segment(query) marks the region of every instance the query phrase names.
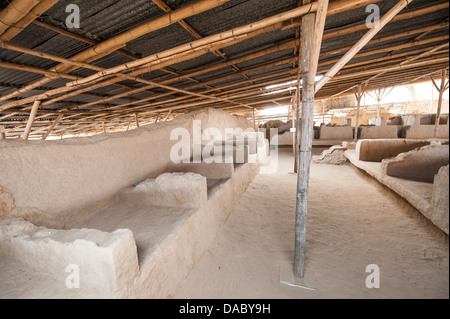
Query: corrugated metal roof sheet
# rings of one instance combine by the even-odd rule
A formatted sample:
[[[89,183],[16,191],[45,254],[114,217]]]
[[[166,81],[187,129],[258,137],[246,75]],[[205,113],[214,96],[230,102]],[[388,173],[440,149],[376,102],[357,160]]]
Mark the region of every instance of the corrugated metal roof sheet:
[[[45,22],[66,30],[64,22],[68,14],[65,10],[66,6],[73,3],[79,5],[81,12],[81,29],[73,29],[68,31],[95,41],[105,41],[147,21],[165,15],[164,11],[150,0],[105,0],[101,1],[81,0],[61,0],[39,18]],[[297,0],[232,0],[216,8],[190,17],[184,20],[203,36],[208,36],[254,22],[296,8]],[[62,57],[70,58],[92,46],[31,23],[25,30],[9,42],[17,45]],[[143,36],[128,43],[126,49],[140,56],[148,56],[192,41],[196,38],[178,24],[174,24]],[[296,31],[294,27],[262,34],[222,49],[226,59],[232,59],[295,39]],[[442,23],[449,16],[448,7],[416,18],[407,19],[390,23],[377,35],[375,39]],[[0,83],[7,87],[0,86],[0,96],[43,78],[42,75],[21,71],[0,68]],[[326,32],[363,22],[368,14],[364,7],[327,17]],[[0,48],[0,60],[48,70],[59,63]],[[100,100],[100,96],[95,95],[113,96],[126,92],[126,89],[110,85],[79,96],[73,97],[48,107],[57,109],[67,107],[68,103],[82,103]],[[188,71],[207,65],[222,63],[224,59],[211,53],[207,53],[193,59],[171,65],[170,69],[184,74]],[[295,51],[292,48],[238,63],[239,69],[246,70],[292,57]],[[347,35],[326,39],[322,47],[322,53],[354,45],[368,30],[362,30]],[[110,68],[134,60],[121,54],[113,53],[91,63],[102,68]],[[193,76],[196,81],[208,81],[235,74],[230,65],[214,71]],[[250,79],[291,70],[297,66],[290,64],[285,64],[247,73]],[[411,34],[404,37],[367,46],[362,52],[393,45],[410,43],[418,34]],[[445,2],[444,0],[415,0],[402,12],[407,12]],[[134,99],[144,99],[152,96],[148,91],[109,101],[111,105],[126,103]],[[142,78],[161,82],[160,78],[167,79],[168,73],[160,70],[156,70],[141,75]],[[164,0],[167,5],[174,10],[191,3],[195,0]],[[216,87],[240,83],[241,75],[212,83]],[[392,8],[398,0],[382,0],[377,2],[383,14]],[[170,85],[184,89],[196,84],[193,80],[185,79],[178,81],[172,81]],[[44,85],[46,89],[65,86],[69,79],[58,79]],[[448,28],[442,28],[425,35],[425,39],[449,34]],[[385,53],[353,59],[350,64],[385,57]],[[93,74],[93,70],[79,69],[70,74],[84,77]],[[146,84],[127,80],[118,83],[138,88]],[[340,57],[346,52],[340,52],[333,55],[322,56],[321,61],[326,61]],[[20,95],[20,99],[44,92],[38,89]],[[413,47],[415,50],[446,42],[441,41],[426,45]],[[166,93],[167,89],[155,88],[150,91],[157,93]],[[416,76],[418,70],[414,69],[404,77]],[[10,1],[0,0],[0,7],[5,7]],[[192,92],[201,92],[206,88],[199,86]],[[180,93],[172,93],[166,99],[180,96]],[[395,53],[399,54],[412,49],[404,49]],[[270,81],[278,79],[281,76],[274,76]],[[446,64],[438,64],[435,68],[441,67]],[[321,73],[327,68],[320,67]],[[252,84],[239,85],[245,87]],[[8,101],[0,102],[0,106]],[[357,76],[354,81],[360,80]]]

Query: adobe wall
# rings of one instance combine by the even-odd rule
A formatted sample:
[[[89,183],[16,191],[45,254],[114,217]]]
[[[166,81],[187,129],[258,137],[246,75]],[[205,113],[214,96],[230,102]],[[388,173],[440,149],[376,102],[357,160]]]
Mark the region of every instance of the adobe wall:
[[[320,127],[320,139],[328,139],[347,140],[351,140],[353,139],[354,129],[350,126],[326,126],[324,125]]]
[[[179,141],[170,141],[171,131],[176,128],[185,128],[192,134],[194,120],[202,120],[202,128],[215,127],[224,132],[226,128],[252,128],[253,124],[245,118],[232,116],[222,111],[211,109],[186,115],[169,122],[147,126],[125,133],[105,134],[88,138],[69,139],[60,141],[32,141],[0,140],[0,220],[9,217],[21,217],[34,224],[51,228],[67,228],[78,220],[98,211],[111,201],[120,190],[147,179],[156,177],[165,171],[170,161],[170,149]]]

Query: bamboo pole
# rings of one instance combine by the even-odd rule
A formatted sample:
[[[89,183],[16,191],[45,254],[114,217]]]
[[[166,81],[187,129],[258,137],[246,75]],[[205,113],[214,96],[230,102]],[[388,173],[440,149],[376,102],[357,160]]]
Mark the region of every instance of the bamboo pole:
[[[445,69],[441,71],[441,84],[439,88],[433,78],[432,79],[433,84],[435,85],[439,92],[439,97],[437,110],[435,124],[434,134],[434,138],[437,138],[440,122],[442,106],[444,93],[448,89],[449,85],[449,82],[446,83],[447,75],[447,70]]]
[[[48,129],[46,133],[42,136],[42,140],[46,140],[50,135],[61,120],[63,119],[64,115],[62,112],[57,118],[51,125]]]
[[[294,275],[299,278],[304,278],[305,273],[306,231],[308,188],[310,165],[310,158],[307,156],[311,154],[311,149],[308,149],[308,145],[312,144],[313,123],[312,123],[314,108],[314,90],[310,91],[314,86],[309,83],[309,72],[313,72],[310,68],[312,57],[312,51],[314,39],[315,18],[314,14],[308,14],[302,19],[301,36],[301,48],[303,81],[302,104],[302,123],[299,165],[297,188],[296,222],[295,233]]]
[[[15,23],[16,23],[26,16],[37,4],[39,4],[40,0],[13,0],[9,5],[0,12],[0,34],[3,34],[9,28],[13,27]]]
[[[319,80],[316,86],[316,93],[340,70],[377,34],[385,26],[401,11],[414,0],[401,0],[385,15],[381,19],[378,26],[375,27],[370,30],[344,55],[339,62],[336,63],[324,76],[321,80]]]
[[[225,65],[227,65],[226,63]]]
[[[123,45],[139,37],[177,22],[177,21],[208,10],[221,5],[229,1],[230,0],[200,0],[198,1],[158,18],[144,23],[139,26],[103,42],[72,57],[71,59],[78,62],[91,60],[92,61],[98,59],[100,55],[106,52],[111,52],[119,45]],[[19,91],[11,93],[4,97],[0,97],[0,101],[10,98],[29,91],[38,86],[48,83],[53,79],[46,77],[27,86]],[[55,72],[69,72],[75,69],[65,64],[61,64],[55,67]]]
[[[75,80],[79,78],[76,76],[71,75],[62,73],[58,73],[51,71],[50,71],[28,66],[15,64],[7,62],[0,62],[0,67],[3,68],[11,69],[16,70],[33,73],[46,75],[47,76],[55,78],[65,78],[71,80]]]
[[[228,64],[224,63],[219,66],[207,67],[209,68],[203,69],[205,73],[227,66]],[[239,59],[231,60],[229,61],[232,62],[239,63],[244,61],[253,57],[259,57],[259,54],[255,56],[249,55]],[[282,50],[286,48],[290,48],[295,41],[292,41],[286,44],[288,45],[277,46],[274,48]],[[173,78],[161,83],[168,84],[174,82],[177,80],[181,80],[181,78]],[[322,66],[328,64],[339,61],[340,60],[336,59],[321,63]],[[250,72],[257,71],[263,69],[263,67],[258,67],[258,68],[250,69],[243,72]],[[101,102],[105,102],[105,100],[101,101],[98,101],[85,104],[86,107],[92,105],[94,105]],[[187,74],[190,76],[195,76],[200,74],[204,72],[195,71],[197,72]],[[282,61],[271,64],[275,66],[285,62],[288,63],[288,59]],[[218,79],[221,81],[236,76],[234,75]],[[428,39],[423,42],[417,43],[417,45],[425,44],[430,42]],[[204,84],[210,84],[216,82],[216,79],[203,83]],[[261,51],[268,54],[275,51],[271,49],[269,51],[265,50]],[[367,54],[357,54],[355,57],[366,56]],[[200,85],[194,85],[189,87],[189,89],[198,87]],[[115,97],[118,98],[127,95],[127,92],[121,95]],[[405,46],[400,46],[403,48],[411,46],[410,44]],[[321,55],[323,56],[328,54],[328,52],[325,52]],[[267,69],[271,65],[266,65]],[[379,53],[377,50],[374,54]],[[387,51],[383,48],[383,52]],[[150,86],[145,88],[151,88]],[[218,88],[214,90],[219,90]],[[113,97],[110,98],[113,99]]]
[[[60,0],[41,0],[36,6],[31,9],[29,13],[24,16],[23,18],[16,22],[13,26],[9,28],[0,36],[0,40],[9,41],[19,34],[21,32],[31,23],[45,12],[56,4]]]
[[[240,27],[227,31],[176,47],[157,54],[155,54],[145,58],[118,66],[105,71],[100,72],[84,79],[75,82],[67,83],[67,86],[71,86],[79,84],[86,84],[99,78],[129,70],[132,70],[139,67],[145,67],[145,65],[156,62],[163,58],[185,52],[188,52],[196,48],[213,44],[215,42],[231,38],[233,39],[240,36],[244,36],[249,33],[277,23],[298,17],[307,13],[317,11],[317,3],[303,6],[277,15],[242,27]]]
[[[71,38],[81,42],[89,44],[94,46],[99,44],[100,42],[87,38],[78,35],[55,26],[41,21],[36,20],[32,23],[38,26],[52,31],[57,33]],[[123,49],[117,49],[116,52],[124,56],[128,57],[132,59],[138,59],[138,57],[131,53]]]
[[[37,112],[38,109],[41,103],[41,101],[35,101],[28,121],[27,126],[23,135],[23,139],[26,140],[28,140]]]
[[[362,98],[365,93],[365,85],[359,85],[354,89],[354,93],[357,101],[357,110],[355,127],[354,138],[355,142],[358,141],[359,129],[360,112],[361,102]]]
[[[416,56],[414,56],[403,61],[396,67],[399,68],[399,69],[412,62],[421,58],[430,56],[437,52],[442,53],[442,52],[438,51],[443,48],[447,47],[450,45],[448,43],[444,43],[444,44],[436,46],[430,49],[426,48],[424,52]],[[379,72],[374,76],[362,82],[363,85],[368,83],[385,74],[396,70],[391,68],[387,69]],[[353,89],[357,86],[355,85],[328,98],[333,98]],[[410,54],[415,54],[420,52],[423,50],[417,50],[413,52],[410,52]],[[394,58],[395,58],[400,55],[394,55],[396,56],[390,56]],[[443,51],[446,52],[448,51]]]
[[[181,26],[198,40],[202,39],[204,37],[198,33],[195,29],[184,20],[181,20],[177,23]],[[172,12],[173,10],[161,0],[152,0],[155,4],[165,12],[168,13]],[[217,56],[220,57],[226,61],[229,59],[218,49],[214,49],[210,51]],[[235,72],[240,72],[241,70],[235,65],[231,66]],[[249,78],[244,75],[244,78],[248,79]]]

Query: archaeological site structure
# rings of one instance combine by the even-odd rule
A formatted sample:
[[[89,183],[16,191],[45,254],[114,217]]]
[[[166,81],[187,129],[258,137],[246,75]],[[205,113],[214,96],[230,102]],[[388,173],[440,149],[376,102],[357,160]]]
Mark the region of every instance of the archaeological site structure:
[[[449,298],[449,2],[439,0],[0,0],[0,299],[310,299]]]

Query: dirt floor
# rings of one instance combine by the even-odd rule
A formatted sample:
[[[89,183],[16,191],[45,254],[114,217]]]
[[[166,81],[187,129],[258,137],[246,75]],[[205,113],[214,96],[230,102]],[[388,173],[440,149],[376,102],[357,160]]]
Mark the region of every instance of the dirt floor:
[[[241,199],[234,212],[219,232],[216,239],[192,271],[186,280],[182,282],[173,298],[209,299],[234,298],[284,298],[449,298],[449,238],[402,199],[351,165],[337,166],[313,164],[311,175],[307,243],[306,281],[312,290],[281,284],[280,279],[286,279],[285,269],[293,262],[296,176],[290,173],[293,167],[292,151],[280,150],[280,169],[276,175],[259,175]],[[380,269],[380,289],[370,289],[366,288],[366,266],[376,264]],[[324,149],[315,149],[316,156]]]

